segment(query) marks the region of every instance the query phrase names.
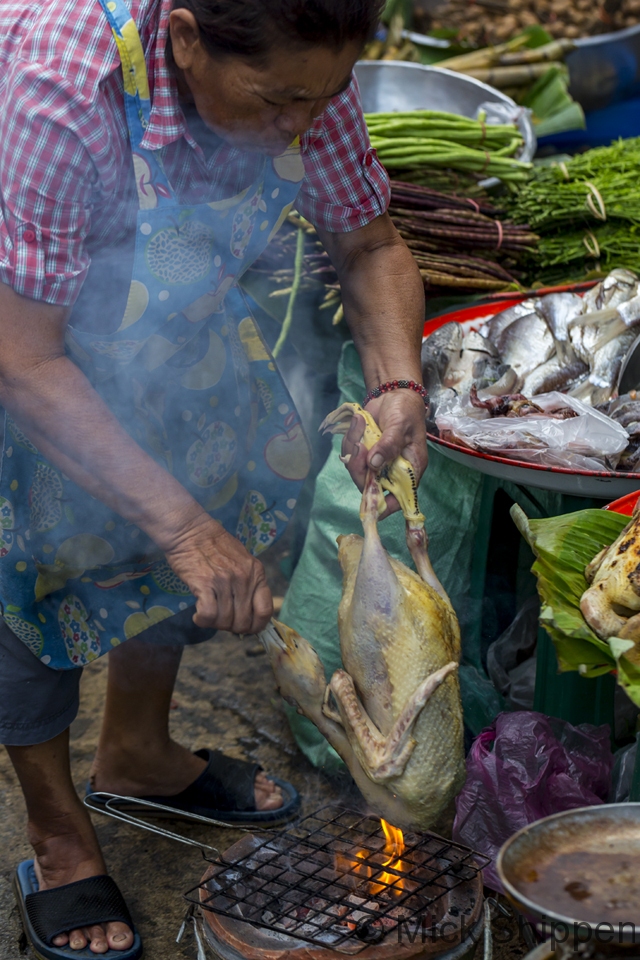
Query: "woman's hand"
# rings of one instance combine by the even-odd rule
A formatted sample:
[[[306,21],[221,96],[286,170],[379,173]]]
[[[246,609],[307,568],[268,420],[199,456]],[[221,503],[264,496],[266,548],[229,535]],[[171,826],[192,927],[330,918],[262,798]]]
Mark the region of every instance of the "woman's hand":
[[[361,443],[365,425],[363,417],[354,417],[349,430],[343,439],[342,455],[349,458],[345,465],[359,489],[363,490],[367,469],[372,469],[376,474],[400,455],[410,461],[419,481],[427,466],[427,453],[424,403],[421,397],[412,390],[399,389],[372,400],[367,405],[367,412],[372,415],[382,430],[382,438],[369,450]],[[399,505],[395,497],[389,494],[386,498],[386,509],[381,519],[398,510]]]
[[[183,531],[176,545],[166,550],[166,557],[174,572],[185,582],[196,599],[196,612],[193,618],[195,624],[200,627],[224,630],[237,634],[257,633],[266,626],[273,612],[272,599],[262,564],[252,556],[236,538],[226,532],[222,526],[203,512]]]
[[[367,390],[387,381],[406,379],[421,382],[421,346],[425,309],[424,285],[415,260],[396,230],[388,214],[383,214],[365,226],[347,233],[331,233],[319,229],[319,235],[339,275],[345,316],[361,360]],[[369,452],[360,443],[364,426],[363,418],[355,418],[343,442],[343,455],[351,455],[347,468],[356,483],[362,490],[367,467],[379,472],[382,467],[401,455],[411,462],[419,480],[427,465],[425,410],[422,398],[411,389],[397,389],[369,402],[367,408],[383,431],[383,436]],[[396,499],[388,495],[385,516],[399,508]]]

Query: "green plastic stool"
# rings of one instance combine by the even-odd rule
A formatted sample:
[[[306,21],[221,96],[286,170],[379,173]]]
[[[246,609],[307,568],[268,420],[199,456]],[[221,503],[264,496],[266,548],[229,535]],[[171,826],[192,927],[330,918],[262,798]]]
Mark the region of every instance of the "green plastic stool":
[[[614,710],[615,677],[611,674],[606,674],[596,678],[586,678],[574,671],[562,673],[558,671],[557,659],[551,638],[544,629],[540,628],[538,632],[536,680],[534,700],[534,710],[567,721],[572,724],[587,723],[597,725],[610,724],[612,741],[614,734],[613,720]]]
[[[544,629],[538,631],[536,683],[534,701],[534,710],[575,724],[588,723],[596,725],[609,724],[613,735],[615,678],[609,674],[594,679],[582,677],[576,672],[559,673],[553,642]],[[540,518],[561,515],[579,510],[602,507],[602,501],[575,496],[561,495],[554,497],[545,496],[544,492],[486,476],[483,480],[479,514],[474,539],[474,551],[471,575],[470,594],[475,599],[481,599],[484,593],[487,562],[493,519],[495,495],[502,487],[512,500],[520,505],[529,517]],[[481,619],[476,626],[478,635],[482,628]],[[640,793],[640,768],[638,769],[638,781]]]

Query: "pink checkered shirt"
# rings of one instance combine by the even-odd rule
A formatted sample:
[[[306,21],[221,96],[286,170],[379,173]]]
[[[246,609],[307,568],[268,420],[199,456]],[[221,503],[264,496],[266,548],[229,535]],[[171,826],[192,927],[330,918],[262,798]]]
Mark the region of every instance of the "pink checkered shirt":
[[[112,35],[98,0],[0,0],[0,280],[27,297],[61,306],[74,303],[94,254],[106,246],[113,247],[131,235],[138,207],[125,117],[120,61]],[[355,79],[347,91],[335,98],[303,138],[302,147],[306,174],[296,206],[311,222],[331,232],[347,232],[363,226],[385,211],[390,197],[387,175],[371,149]],[[175,83],[165,63],[165,45],[172,0],[132,0],[131,7],[145,50],[152,100],[151,119],[142,146],[162,151],[164,167],[182,203],[207,202],[239,192],[256,176],[260,157],[221,144],[207,157],[191,134],[179,104]]]

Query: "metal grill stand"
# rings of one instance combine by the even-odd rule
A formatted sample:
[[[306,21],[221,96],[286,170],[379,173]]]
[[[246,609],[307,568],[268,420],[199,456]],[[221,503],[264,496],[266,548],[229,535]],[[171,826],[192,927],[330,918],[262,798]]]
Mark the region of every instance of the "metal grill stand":
[[[206,857],[210,865],[202,881],[185,896],[203,909],[206,922],[218,945],[222,939],[244,957],[258,958],[276,948],[294,953],[303,947],[306,956],[327,956],[330,952],[387,956],[412,953],[444,954],[459,946],[482,921],[482,889],[481,870],[487,861],[467,848],[431,834],[405,836],[405,847],[400,857],[389,858],[379,820],[329,804],[285,832],[246,837],[217,858]],[[309,944],[320,950],[309,951]]]

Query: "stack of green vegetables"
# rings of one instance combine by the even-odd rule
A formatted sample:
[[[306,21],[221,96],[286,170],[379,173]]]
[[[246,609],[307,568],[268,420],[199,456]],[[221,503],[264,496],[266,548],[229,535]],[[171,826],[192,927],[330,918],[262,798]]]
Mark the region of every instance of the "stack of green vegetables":
[[[592,149],[567,160],[536,167],[530,180],[504,201],[516,222],[527,223],[541,238],[535,263],[531,269],[531,277],[546,283],[581,279],[593,272],[605,272],[615,267],[625,267],[635,272],[640,271],[640,137],[615,142],[611,146]]]
[[[523,143],[523,138],[514,124],[488,124],[481,113],[477,120],[441,111],[418,111],[402,113],[378,113],[365,116],[372,144],[385,167],[393,174],[401,172],[404,180],[413,181],[412,172],[416,172],[423,177],[429,168],[444,168],[473,175],[477,178],[499,177],[505,183],[514,184],[526,181],[532,165],[515,158]]]

